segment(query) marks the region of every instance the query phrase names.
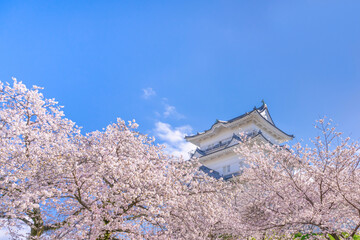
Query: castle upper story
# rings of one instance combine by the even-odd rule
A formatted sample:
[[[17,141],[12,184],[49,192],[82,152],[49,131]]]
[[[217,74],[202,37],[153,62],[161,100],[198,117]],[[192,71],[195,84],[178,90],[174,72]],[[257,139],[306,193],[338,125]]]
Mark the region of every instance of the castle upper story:
[[[226,121],[217,120],[209,129],[191,136],[186,136],[185,139],[197,146],[197,148],[191,157],[194,158],[198,158],[201,163],[208,168],[218,172],[220,176],[225,176],[238,173],[241,168],[241,160],[234,152],[234,147],[242,141],[242,135],[246,135],[246,139],[251,139],[268,142],[279,145],[285,142],[292,140],[295,137],[286,133],[276,126],[269,112],[267,105],[266,105],[264,101],[261,107],[254,107],[252,111],[248,112],[230,120]]]

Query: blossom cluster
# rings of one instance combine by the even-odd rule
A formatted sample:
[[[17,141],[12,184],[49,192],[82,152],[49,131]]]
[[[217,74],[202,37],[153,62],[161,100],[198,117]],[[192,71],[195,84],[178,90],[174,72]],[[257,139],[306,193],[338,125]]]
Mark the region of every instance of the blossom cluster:
[[[213,178],[199,170],[200,164],[196,159],[186,161],[165,153],[162,146],[155,144],[153,139],[138,132],[135,121],[125,122],[119,119],[102,130],[83,134],[75,123],[65,117],[61,106],[53,99],[45,99],[38,87],[29,88],[14,79],[13,85],[0,83],[0,227],[9,229],[11,237],[18,239],[25,237],[29,239],[192,239],[282,239],[295,237],[299,234],[308,234],[314,238],[328,238],[339,239],[347,233],[346,237],[355,237],[360,227],[360,171],[359,144],[341,136],[331,125],[330,121],[320,120],[317,125],[322,135],[314,140],[312,147],[303,147],[299,144],[292,147],[272,145],[244,139],[236,151],[244,162],[241,175],[227,181]],[[18,230],[26,225],[31,231],[25,235]]]
[[[154,140],[136,131],[137,125],[134,121],[127,123],[119,119],[102,131],[95,131],[84,135],[72,120],[66,118],[56,100],[44,98],[38,87],[30,89],[14,79],[13,84],[0,84],[0,209],[1,227],[9,228],[14,239],[21,238],[21,231],[13,231],[14,228],[26,225],[31,229],[26,238],[34,239],[203,239],[210,235],[218,235],[221,230],[220,224],[223,212],[217,206],[226,206],[226,196],[218,193],[225,192],[229,185],[224,182],[215,180],[198,170],[199,164],[195,161],[187,161],[164,154],[163,147],[155,144]]]

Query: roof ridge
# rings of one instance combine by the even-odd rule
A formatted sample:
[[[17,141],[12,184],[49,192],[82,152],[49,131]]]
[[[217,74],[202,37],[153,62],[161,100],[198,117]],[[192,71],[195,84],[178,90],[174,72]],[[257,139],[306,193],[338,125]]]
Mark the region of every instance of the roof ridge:
[[[256,111],[259,113],[267,109],[267,106],[263,99],[262,101],[262,105],[259,107],[257,107],[255,106],[252,111],[248,112],[245,113],[241,115],[226,121],[221,121],[223,120],[216,119],[215,123],[211,125],[211,126],[209,129],[202,132],[197,132],[197,134],[189,136],[185,136],[185,139],[187,139],[198,136],[204,134],[209,131],[213,129],[213,127],[219,123],[223,124],[227,124],[233,122],[246,116],[251,114],[252,112]],[[269,111],[268,111],[271,121],[270,121],[265,118],[260,114],[264,119],[274,126],[276,126],[275,125],[270,115]],[[285,134],[289,136],[292,136],[290,135],[289,135],[285,133]],[[284,133],[285,132],[281,131],[282,132]]]

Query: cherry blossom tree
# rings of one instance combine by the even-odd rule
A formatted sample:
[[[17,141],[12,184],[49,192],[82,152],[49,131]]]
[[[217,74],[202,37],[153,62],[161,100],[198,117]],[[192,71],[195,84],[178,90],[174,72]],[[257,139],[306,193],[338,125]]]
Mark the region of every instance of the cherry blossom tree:
[[[252,237],[259,239],[270,236],[287,237],[299,232],[340,239],[344,231],[351,237],[358,233],[360,227],[359,144],[341,136],[331,125],[329,121],[320,120],[317,125],[322,135],[313,141],[313,147],[302,147],[299,143],[291,148],[244,140],[237,150],[245,164],[242,174],[229,181],[217,180],[200,171],[197,159],[188,161],[166,154],[161,146],[155,144],[153,139],[138,132],[135,121],[127,123],[120,119],[100,131],[83,134],[73,121],[66,119],[56,100],[44,98],[37,86],[27,90],[25,85],[14,80],[13,85],[0,83],[0,226],[11,230],[27,225],[31,231],[25,236],[29,239],[183,239],[244,239]],[[11,231],[11,236],[15,239],[21,238],[21,231]]]
[[[0,209],[1,227],[7,227],[28,225],[31,230],[30,235],[35,238],[46,232],[58,227],[66,218],[67,214],[63,215],[63,202],[59,201],[61,194],[61,183],[65,173],[63,167],[71,157],[75,148],[71,142],[71,138],[79,133],[79,129],[75,127],[74,123],[65,118],[60,106],[52,99],[45,99],[36,86],[31,90],[27,89],[24,84],[18,82],[14,79],[13,86],[0,83],[0,185]],[[18,237],[17,232],[11,232],[14,238]],[[50,207],[53,211],[45,211]]]
[[[232,201],[231,184],[210,177],[199,170],[199,163],[195,161],[186,161],[164,154],[162,146],[154,145],[154,140],[136,131],[137,126],[135,122],[126,123],[120,119],[102,131],[97,131],[82,135],[73,122],[65,118],[60,106],[52,99],[47,99],[39,92],[39,88],[27,89],[25,85],[15,80],[13,85],[0,84],[0,135],[0,211],[0,227],[19,227],[26,225],[30,227],[29,239],[212,239],[216,239],[229,232],[231,225],[225,216],[230,212]],[[20,236],[20,232],[12,232],[12,236],[17,240]]]
[[[183,186],[182,194],[178,196],[177,201],[170,204],[169,216],[166,221],[171,230],[171,239],[229,239],[228,236],[239,236],[239,232],[240,228],[238,224],[239,222],[236,214],[233,214],[234,197],[236,196],[232,183],[203,176],[203,173],[198,173],[198,177],[188,179],[187,184]]]
[[[346,232],[349,236],[353,236],[359,231],[360,221],[360,187],[359,180],[360,169],[359,144],[350,140],[341,138],[341,133],[336,132],[335,128],[331,126],[331,122],[322,119],[317,122],[316,128],[320,130],[321,135],[313,140],[313,147],[302,147],[299,143],[291,148],[256,142],[248,142],[241,145],[237,151],[244,160],[246,167],[241,176],[236,179],[241,192],[238,196],[239,204],[234,208],[243,224],[244,230],[248,235],[258,237],[275,235],[280,236],[289,236],[298,232],[307,233],[316,233],[325,238],[341,239],[341,233]]]
[[[127,125],[120,118],[116,123],[110,125],[102,132],[97,131],[89,134],[82,139],[79,150],[78,160],[72,170],[70,182],[72,183],[68,189],[69,198],[74,198],[82,210],[82,215],[74,215],[73,224],[65,231],[66,225],[59,230],[58,237],[62,237],[66,231],[81,239],[87,238],[94,239],[203,239],[213,236],[218,236],[225,232],[220,226],[224,226],[224,209],[229,210],[226,195],[229,191],[231,185],[225,182],[216,180],[197,170],[199,166],[198,162],[190,161],[174,158],[164,154],[162,147],[153,144],[153,140],[134,131],[138,125],[132,121]],[[71,226],[79,222],[75,229]]]

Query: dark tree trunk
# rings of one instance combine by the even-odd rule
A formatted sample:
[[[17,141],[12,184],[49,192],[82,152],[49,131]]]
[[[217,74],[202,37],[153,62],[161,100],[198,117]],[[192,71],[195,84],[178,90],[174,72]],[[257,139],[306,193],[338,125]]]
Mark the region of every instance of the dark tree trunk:
[[[43,234],[44,230],[44,222],[41,216],[40,209],[33,209],[33,211],[29,213],[29,215],[33,221],[33,226],[32,224],[29,238],[31,240],[35,239],[39,239],[42,234]]]
[[[332,234],[328,234],[336,240],[341,240],[336,233],[330,233]]]

